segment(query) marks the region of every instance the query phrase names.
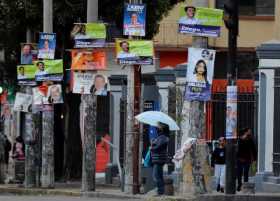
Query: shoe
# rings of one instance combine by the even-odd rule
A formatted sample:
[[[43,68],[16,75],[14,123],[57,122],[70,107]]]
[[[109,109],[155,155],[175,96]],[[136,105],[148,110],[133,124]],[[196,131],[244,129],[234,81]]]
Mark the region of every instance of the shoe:
[[[220,188],[221,193],[224,193],[224,188]]]
[[[217,190],[218,193],[220,190],[220,184],[218,184],[217,187],[216,191]]]
[[[237,190],[238,192],[241,191],[241,185],[238,185]]]

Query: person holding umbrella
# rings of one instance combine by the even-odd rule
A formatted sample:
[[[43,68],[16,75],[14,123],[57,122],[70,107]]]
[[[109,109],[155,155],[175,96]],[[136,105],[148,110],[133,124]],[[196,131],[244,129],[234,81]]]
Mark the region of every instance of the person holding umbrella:
[[[164,187],[163,168],[164,164],[167,162],[168,156],[167,147],[168,149],[169,135],[169,126],[166,124],[158,122],[158,136],[154,139],[152,140],[151,145],[151,156],[153,167],[153,178],[156,183],[158,189],[157,190],[159,196],[164,194]]]

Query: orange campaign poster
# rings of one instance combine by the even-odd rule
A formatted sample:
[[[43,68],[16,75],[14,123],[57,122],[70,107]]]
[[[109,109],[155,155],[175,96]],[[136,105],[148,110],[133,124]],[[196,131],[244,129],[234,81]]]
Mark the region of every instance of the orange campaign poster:
[[[106,68],[106,56],[105,51],[99,51],[79,50],[72,50],[71,55],[72,53],[72,62],[71,69],[74,70],[105,70]]]

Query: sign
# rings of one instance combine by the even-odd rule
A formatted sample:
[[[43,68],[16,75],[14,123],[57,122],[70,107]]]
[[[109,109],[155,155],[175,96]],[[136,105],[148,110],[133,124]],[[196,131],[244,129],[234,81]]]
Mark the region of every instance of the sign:
[[[31,65],[33,61],[37,60],[38,52],[37,44],[31,43],[22,43],[21,46],[21,64],[29,64]]]
[[[72,56],[72,62],[71,69],[74,70],[105,70],[106,68],[106,55],[104,51],[96,51],[78,50],[72,50],[71,54]]]
[[[63,103],[62,90],[62,89],[61,85],[57,84],[55,85],[45,86],[35,87],[32,89],[33,93],[33,104],[36,105],[43,105],[54,104],[58,104]]]
[[[74,80],[73,93],[85,94],[89,94],[94,93],[94,95],[105,96],[107,95],[107,91],[109,90],[109,85],[107,77],[101,74],[90,72],[74,72]]]
[[[154,52],[153,42],[148,40],[137,40],[121,39],[117,39],[116,42],[116,50],[117,60],[119,64],[132,64],[147,65],[151,65],[153,64],[153,60]]]
[[[190,101],[193,100],[203,101],[207,101],[211,99],[211,88],[214,69],[215,55],[215,50],[196,48],[189,48],[188,51],[189,60],[188,58],[187,79],[187,83],[186,88],[185,99]]]
[[[31,86],[36,85],[35,78],[35,73],[37,69],[34,65],[18,65],[17,68],[17,76],[18,84],[21,85],[29,85]]]
[[[226,139],[236,139],[237,137],[237,95],[238,89],[237,91],[237,86],[228,86],[227,89],[227,99],[226,118]]]
[[[76,23],[71,33],[71,35],[75,42],[74,47],[77,48],[89,48],[100,47],[104,47],[105,43],[106,35],[106,28],[104,23]]]
[[[41,60],[43,61],[38,61],[34,62],[35,68],[36,66],[35,79],[37,81],[61,81],[63,78],[63,61],[61,60]]]
[[[145,25],[146,9],[146,5],[142,4],[125,4],[124,9],[124,21],[123,25],[124,35],[133,36],[145,36]]]
[[[56,34],[54,33],[40,33],[39,36],[39,40],[38,47],[39,51],[38,58],[43,59],[54,59],[55,54],[56,42]]]
[[[199,7],[185,6],[186,7],[181,7],[180,12],[180,18],[178,22],[179,26],[179,33],[196,35],[198,36],[215,37],[219,37],[221,32],[221,27],[223,23],[223,10],[217,9]]]
[[[32,95],[22,93],[18,92],[16,93],[16,97],[14,105],[14,111],[27,112],[31,112],[32,110]]]
[[[62,90],[62,89],[61,85],[57,84],[55,85],[50,85],[48,88],[47,99],[48,97],[48,102],[54,104],[58,104],[63,103]]]

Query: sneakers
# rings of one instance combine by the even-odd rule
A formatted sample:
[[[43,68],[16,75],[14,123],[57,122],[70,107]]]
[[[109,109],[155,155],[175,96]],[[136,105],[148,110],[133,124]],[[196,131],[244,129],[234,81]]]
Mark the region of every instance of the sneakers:
[[[241,185],[238,185],[237,190],[238,192],[241,191]]]

